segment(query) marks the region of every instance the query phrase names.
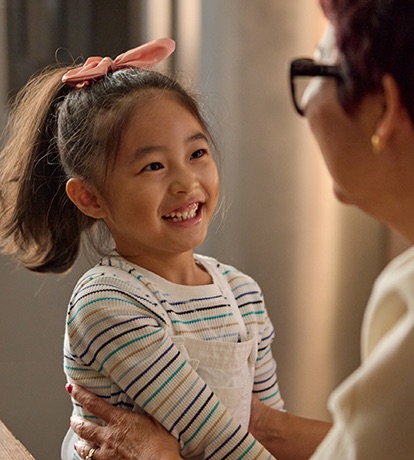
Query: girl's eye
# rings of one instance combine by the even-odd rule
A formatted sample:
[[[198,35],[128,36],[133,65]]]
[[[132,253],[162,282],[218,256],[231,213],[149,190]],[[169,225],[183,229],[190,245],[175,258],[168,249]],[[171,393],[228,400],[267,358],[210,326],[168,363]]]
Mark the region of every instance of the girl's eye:
[[[194,159],[200,158],[208,153],[207,152],[205,149],[199,149],[192,153],[191,158]]]
[[[152,162],[154,163],[151,163],[142,169],[142,171],[157,171],[161,169],[163,169],[163,165],[161,163],[157,162]]]

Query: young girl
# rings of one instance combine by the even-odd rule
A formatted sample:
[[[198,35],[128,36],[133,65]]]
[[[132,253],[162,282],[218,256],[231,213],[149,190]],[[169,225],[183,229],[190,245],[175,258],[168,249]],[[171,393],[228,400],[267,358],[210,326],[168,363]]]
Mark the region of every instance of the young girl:
[[[182,455],[187,458],[270,458],[270,454],[248,433],[251,397],[253,393],[272,407],[282,409],[271,345],[274,332],[265,309],[261,292],[254,280],[231,267],[192,252],[204,240],[218,200],[219,179],[211,148],[212,140],[206,123],[195,100],[176,81],[148,68],[167,57],[174,49],[174,42],[162,38],[127,52],[113,61],[109,58],[90,58],[80,67],[50,70],[33,79],[19,95],[10,119],[7,141],[2,154],[1,206],[2,210],[1,234],[4,252],[16,253],[28,269],[40,272],[62,272],[71,268],[78,255],[82,235],[87,232],[96,235],[99,228],[108,229],[114,248],[79,280],[69,304],[64,347],[64,367],[69,382],[75,382],[91,390],[114,405],[147,412],[179,440]],[[90,417],[83,409],[75,404],[74,413]]]

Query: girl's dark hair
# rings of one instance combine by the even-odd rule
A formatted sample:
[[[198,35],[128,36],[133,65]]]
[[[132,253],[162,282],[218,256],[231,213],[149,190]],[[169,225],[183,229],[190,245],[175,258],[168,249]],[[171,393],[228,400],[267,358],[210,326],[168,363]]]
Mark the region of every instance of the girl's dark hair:
[[[414,2],[410,0],[320,0],[324,12],[334,25],[338,49],[340,54],[339,63],[342,67],[346,77],[343,87],[339,86],[339,98],[345,109],[350,112],[356,108],[366,94],[375,92],[381,89],[382,79],[385,74],[390,74],[398,84],[401,94],[402,101],[414,122],[414,61],[411,57],[414,43]]]
[[[67,179],[71,177],[80,178],[102,191],[109,172],[115,161],[123,127],[140,97],[145,97],[164,92],[170,94],[194,116],[211,139],[210,132],[195,98],[175,80],[156,71],[130,68],[114,72],[84,88],[71,88],[61,82],[62,75],[70,68],[48,69],[32,79],[19,93],[13,105],[5,133],[5,143],[0,156],[0,234],[1,248],[4,253],[15,254],[25,267],[37,272],[63,272],[71,268],[78,256],[83,232],[93,235],[97,228],[97,221],[83,214],[68,198],[65,188]]]

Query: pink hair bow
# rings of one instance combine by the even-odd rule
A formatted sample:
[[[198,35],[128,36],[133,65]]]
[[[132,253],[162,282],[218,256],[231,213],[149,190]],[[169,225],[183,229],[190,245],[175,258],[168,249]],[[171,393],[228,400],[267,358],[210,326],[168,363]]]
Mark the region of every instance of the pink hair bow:
[[[87,59],[83,66],[70,70],[63,75],[62,82],[68,85],[80,88],[87,86],[94,80],[102,78],[110,72],[129,67],[142,68],[149,68],[166,59],[175,50],[175,43],[172,39],[166,38],[160,38],[152,41],[138,47],[130,50],[120,55],[113,60],[109,57],[99,57],[95,56]]]

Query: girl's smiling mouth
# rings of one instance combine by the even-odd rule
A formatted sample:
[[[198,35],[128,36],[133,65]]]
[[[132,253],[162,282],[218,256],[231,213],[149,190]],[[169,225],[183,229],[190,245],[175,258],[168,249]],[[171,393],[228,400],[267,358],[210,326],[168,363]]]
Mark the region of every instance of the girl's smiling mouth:
[[[167,214],[161,217],[166,220],[170,220],[173,222],[181,222],[186,220],[195,218],[202,207],[202,203],[193,203],[185,207],[185,210],[177,210]]]

